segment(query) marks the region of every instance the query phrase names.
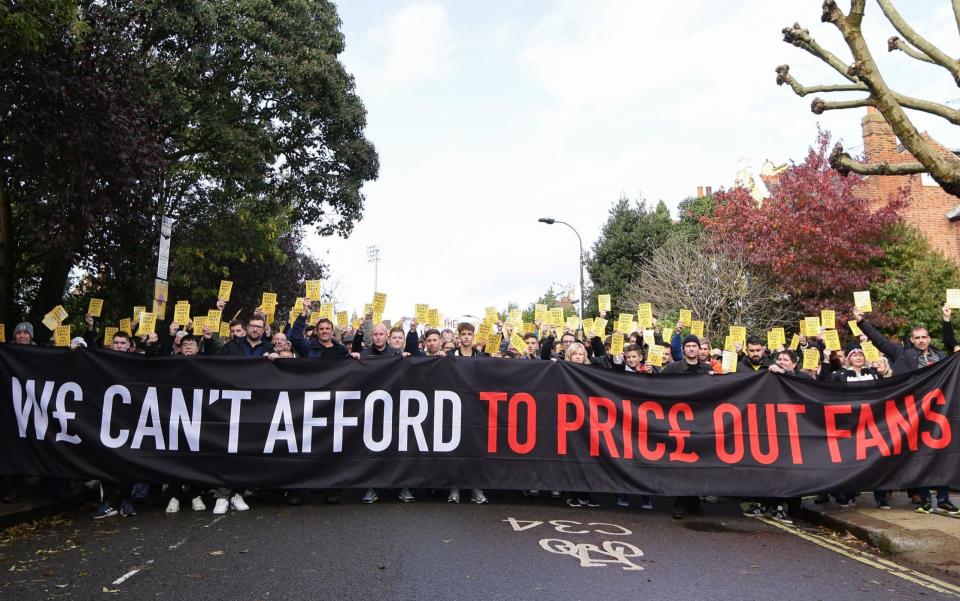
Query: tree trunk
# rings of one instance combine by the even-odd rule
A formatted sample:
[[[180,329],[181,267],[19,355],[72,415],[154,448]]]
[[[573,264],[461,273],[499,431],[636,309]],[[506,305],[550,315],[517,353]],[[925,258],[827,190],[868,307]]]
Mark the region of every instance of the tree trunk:
[[[36,338],[42,341],[47,339],[51,334],[40,322],[44,315],[57,305],[62,303],[67,281],[73,262],[68,255],[60,252],[55,252],[47,256],[43,263],[42,270],[43,275],[34,304],[31,309],[30,318],[35,328]]]

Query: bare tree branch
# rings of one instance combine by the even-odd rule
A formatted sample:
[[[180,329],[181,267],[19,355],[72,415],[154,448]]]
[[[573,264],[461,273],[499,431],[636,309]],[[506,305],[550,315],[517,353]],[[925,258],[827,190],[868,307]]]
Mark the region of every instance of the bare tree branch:
[[[776,70],[778,75],[777,80],[777,85],[782,85],[785,83],[791,86],[795,93],[801,97],[811,93],[830,92],[863,91],[864,92],[870,91],[864,83],[839,84],[833,85],[802,86],[789,72],[789,65],[780,65]]]
[[[848,19],[852,24],[859,26],[861,23],[864,15],[866,0],[852,0],[850,12]]]
[[[811,111],[815,114],[821,114],[826,111],[833,110],[838,110],[854,108],[860,108],[868,106],[875,106],[875,101],[870,97],[862,99],[843,101],[827,101],[818,97],[811,102]]]
[[[809,31],[801,28],[797,22],[791,27],[783,28],[784,41],[803,49],[825,62],[832,67],[844,77],[852,82],[856,82],[859,80],[848,74],[849,66],[832,53],[821,46],[809,35]]]
[[[842,145],[837,144],[832,151],[830,158],[830,165],[844,176],[852,172],[860,175],[909,175],[927,173],[927,168],[919,162],[901,163],[890,163],[886,162],[872,163],[862,163],[854,159],[844,151]]]
[[[958,29],[960,32],[960,0],[952,0],[952,5]]]
[[[751,270],[744,258],[705,241],[693,241],[678,237],[669,240],[655,250],[652,256],[640,265],[637,276],[624,294],[627,307],[650,301],[656,315],[683,308],[692,310],[695,319],[704,321],[706,336],[711,340],[721,342],[730,325],[745,325],[750,332],[759,334],[773,327],[792,325],[799,314],[796,304],[776,286],[773,280],[766,275]]]
[[[948,70],[954,78],[956,83],[960,87],[960,61],[953,59],[913,29],[901,16],[889,0],[876,0],[887,18],[897,31],[911,44],[937,64]]]
[[[926,55],[912,47],[898,36],[893,36],[888,39],[888,51],[892,52],[896,50],[900,50],[906,54],[918,60],[932,64],[937,64]]]

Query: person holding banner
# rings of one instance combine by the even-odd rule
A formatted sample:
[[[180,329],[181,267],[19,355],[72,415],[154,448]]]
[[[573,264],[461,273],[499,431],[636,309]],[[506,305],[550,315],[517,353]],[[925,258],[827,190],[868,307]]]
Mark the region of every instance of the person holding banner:
[[[591,365],[601,365],[592,363],[585,348],[581,342],[573,342],[565,346],[564,355],[564,361],[571,363],[590,366]],[[594,508],[599,507],[599,503],[597,503],[589,492],[570,492],[566,502],[569,507],[583,507]]]
[[[290,331],[290,342],[297,355],[301,357],[328,359],[341,359],[350,357],[350,353],[346,347],[334,338],[334,327],[331,320],[324,317],[319,320],[315,329],[316,337],[305,338],[305,333],[308,310],[308,304],[305,300],[303,313],[297,317]]]
[[[180,509],[181,503],[190,500],[191,506],[194,511],[206,511],[206,506],[199,492],[199,487],[194,487],[183,482],[169,483],[166,489],[166,497],[167,501],[165,513],[177,513]],[[194,335],[186,335],[181,338],[180,343],[181,351],[178,356],[185,358],[193,357],[200,354],[200,341]]]
[[[264,338],[265,322],[263,317],[256,314],[247,320],[244,328],[246,334],[241,338],[235,337],[224,345],[218,354],[241,357],[261,357],[275,354],[275,350],[270,342]]]
[[[471,322],[462,322],[458,325],[459,345],[446,353],[447,357],[455,358],[476,357],[485,357],[489,356],[487,353],[474,349],[473,344],[474,336],[476,328]],[[488,503],[488,499],[481,488],[471,489],[471,501],[476,504],[484,504]],[[460,488],[454,488],[449,491],[447,502],[456,504],[460,502]]]

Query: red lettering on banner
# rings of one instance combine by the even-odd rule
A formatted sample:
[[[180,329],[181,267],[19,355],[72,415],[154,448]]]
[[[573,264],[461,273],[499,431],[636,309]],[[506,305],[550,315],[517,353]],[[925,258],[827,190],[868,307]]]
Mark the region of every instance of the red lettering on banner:
[[[860,412],[859,421],[856,432],[856,456],[857,460],[866,460],[867,450],[871,447],[877,447],[882,456],[890,456],[890,450],[886,442],[883,438],[876,424],[871,406],[865,403],[861,405]]]
[[[564,394],[558,394],[557,419],[558,419],[557,434],[557,455],[565,455],[567,452],[567,434],[580,429],[583,425],[585,420],[583,402],[581,398],[576,395]],[[573,421],[568,421],[567,417],[569,405],[574,408],[575,416]]]
[[[638,406],[638,449],[642,457],[649,461],[657,461],[663,458],[665,451],[665,443],[657,443],[652,450],[648,445],[648,421],[647,414],[652,413],[656,419],[660,420],[664,419],[664,412],[660,404],[652,401],[646,401]]]
[[[693,411],[689,404],[685,403],[677,403],[670,408],[669,415],[670,430],[668,434],[676,440],[676,449],[670,453],[669,458],[672,461],[676,461],[688,463],[692,463],[699,460],[699,455],[695,452],[685,452],[685,439],[689,437],[691,433],[690,431],[681,429],[678,422],[678,414],[682,413],[685,420],[689,421],[693,421]]]
[[[833,404],[824,406],[824,414],[827,439],[831,460],[834,464],[842,462],[842,458],[839,447],[838,438],[851,438],[851,431],[838,429],[836,423],[836,416],[839,415],[852,413],[852,407],[848,404]]]
[[[510,399],[508,409],[508,444],[511,450],[518,454],[528,454],[536,445],[536,403],[533,397],[526,393],[516,393]],[[525,442],[521,444],[518,439],[518,430],[517,423],[519,406],[522,402],[526,407],[527,421]]]
[[[925,395],[921,402],[921,410],[926,420],[938,425],[942,435],[936,439],[930,432],[923,432],[921,438],[924,444],[932,449],[941,449],[946,447],[950,444],[952,436],[951,427],[949,422],[945,416],[933,410],[932,404],[934,403],[938,406],[943,406],[946,402],[942,391],[938,388]]]
[[[620,402],[622,407],[621,413],[622,423],[622,437],[624,446],[623,459],[633,459],[632,416],[632,406],[631,401],[624,399]]]
[[[742,416],[739,408],[731,403],[722,403],[715,408],[714,415],[715,443],[717,456],[722,461],[729,464],[739,463],[742,459],[744,454],[743,429]],[[733,436],[734,448],[733,452],[728,452],[726,448],[726,429],[723,418],[727,415],[733,418]]]
[[[765,404],[766,436],[768,443],[768,453],[761,452],[761,437],[758,419],[757,403],[748,403],[747,408],[748,430],[749,434],[751,454],[758,463],[768,465],[773,463],[777,460],[779,453],[779,444],[777,436],[777,428],[776,419],[777,405],[771,403]]]
[[[617,420],[617,407],[610,399],[603,397],[589,397],[589,428],[590,452],[591,456],[599,456],[600,434],[602,435],[609,454],[612,458],[620,458],[612,432]],[[601,422],[599,418],[599,408],[606,409],[606,419]]]
[[[483,401],[488,401],[488,430],[487,453],[497,453],[498,424],[498,403],[507,399],[507,392],[479,392],[479,398]]]
[[[798,424],[797,415],[806,412],[806,407],[801,404],[778,403],[777,408],[778,412],[786,414],[788,422],[788,435],[790,443],[792,464],[799,465],[803,463],[803,459],[798,428]]]
[[[908,450],[917,451],[918,447],[919,425],[919,418],[915,402],[915,396],[907,395],[904,400],[904,404],[907,417],[903,417],[898,409],[896,400],[887,400],[885,406],[885,417],[891,438],[893,454],[900,454],[903,449],[903,436],[906,435]]]

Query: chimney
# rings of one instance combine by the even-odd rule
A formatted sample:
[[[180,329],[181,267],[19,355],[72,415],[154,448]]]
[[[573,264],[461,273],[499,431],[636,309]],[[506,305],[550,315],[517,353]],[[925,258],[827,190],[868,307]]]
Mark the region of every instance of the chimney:
[[[865,162],[869,163],[882,162],[888,162],[897,163],[903,160],[899,152],[897,139],[890,126],[882,115],[873,107],[868,107],[867,114],[861,119]]]
[[[712,188],[711,186],[707,186],[705,190],[706,194],[706,196],[712,196]]]
[[[697,196],[698,198],[703,197],[703,186],[698,186],[697,189]]]

